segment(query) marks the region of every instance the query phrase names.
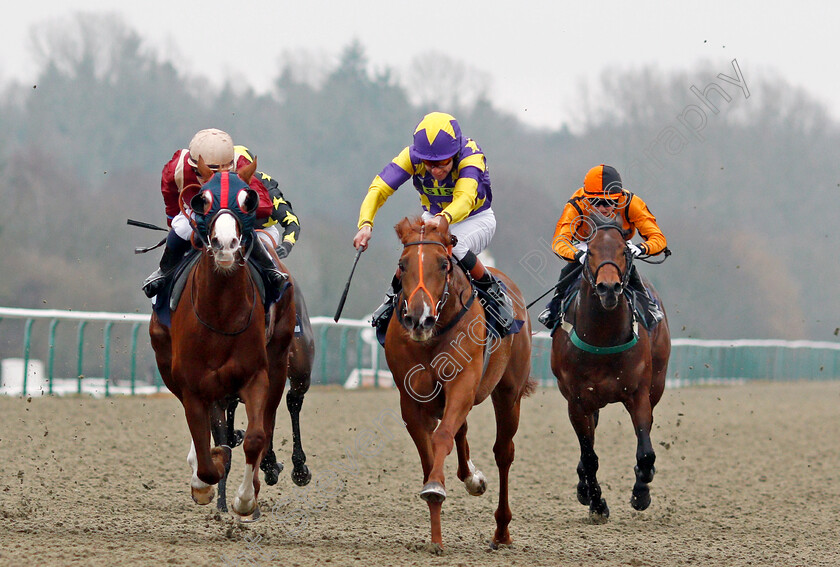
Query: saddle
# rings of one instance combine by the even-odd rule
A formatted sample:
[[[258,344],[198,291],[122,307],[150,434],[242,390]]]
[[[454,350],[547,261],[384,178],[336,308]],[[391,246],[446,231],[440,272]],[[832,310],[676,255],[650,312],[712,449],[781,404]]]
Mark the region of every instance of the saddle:
[[[623,293],[630,302],[636,318],[646,330],[652,331],[664,317],[660,302],[653,296],[648,288],[644,287],[644,291],[628,288]],[[559,327],[568,308],[579,292],[581,278],[577,277],[571,284],[564,295],[555,295],[548,304],[550,315],[546,322],[552,337]]]

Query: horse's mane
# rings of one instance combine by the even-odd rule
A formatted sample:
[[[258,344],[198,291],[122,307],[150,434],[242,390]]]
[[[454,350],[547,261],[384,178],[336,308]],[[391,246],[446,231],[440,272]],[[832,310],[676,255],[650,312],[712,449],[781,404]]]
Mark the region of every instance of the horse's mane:
[[[417,215],[412,217],[405,217],[398,223],[394,227],[400,241],[405,244],[413,240],[411,235],[420,235],[425,223],[421,216]],[[453,239],[448,229],[442,232],[439,228],[426,229],[422,232],[424,240],[435,240],[446,246],[454,244]]]

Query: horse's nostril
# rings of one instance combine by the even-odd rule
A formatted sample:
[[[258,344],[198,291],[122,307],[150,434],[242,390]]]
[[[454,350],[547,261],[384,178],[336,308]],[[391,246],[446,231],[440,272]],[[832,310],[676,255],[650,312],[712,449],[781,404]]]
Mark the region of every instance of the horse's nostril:
[[[618,294],[621,292],[621,285],[620,283],[616,283],[614,284],[613,285],[613,293]]]
[[[408,328],[414,328],[414,320],[412,316],[407,314],[404,317],[404,319],[405,323]]]
[[[603,295],[607,293],[608,289],[608,286],[604,283],[598,283],[596,286],[596,291],[599,295]]]
[[[431,328],[435,325],[435,318],[431,316],[426,316],[423,320],[422,325],[423,329],[427,330]]]

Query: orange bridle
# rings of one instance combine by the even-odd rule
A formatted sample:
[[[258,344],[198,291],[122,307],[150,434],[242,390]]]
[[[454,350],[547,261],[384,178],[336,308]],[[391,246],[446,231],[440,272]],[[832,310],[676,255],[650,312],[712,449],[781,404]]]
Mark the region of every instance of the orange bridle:
[[[414,242],[406,243],[404,247],[418,245],[419,277],[419,281],[417,285],[405,301],[405,309],[407,310],[409,304],[418,291],[424,291],[433,305],[432,310],[432,316],[437,320],[440,315],[440,311],[445,303],[449,295],[448,290],[450,280],[451,268],[451,259],[450,262],[450,268],[447,272],[444,288],[440,301],[435,304],[434,299],[431,293],[425,285],[423,267],[423,245],[428,244],[433,244],[443,247],[447,252],[447,257],[451,256],[452,251],[452,247],[437,241],[431,240],[424,240],[425,234],[425,226],[421,226],[420,235],[420,240]]]

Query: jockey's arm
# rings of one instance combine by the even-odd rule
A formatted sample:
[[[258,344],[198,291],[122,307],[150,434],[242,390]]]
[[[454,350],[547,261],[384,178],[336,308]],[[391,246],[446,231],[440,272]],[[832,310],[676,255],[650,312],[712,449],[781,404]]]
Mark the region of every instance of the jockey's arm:
[[[414,168],[411,162],[408,146],[406,147],[375,177],[370,186],[361,206],[357,227],[361,229],[365,225],[373,227],[375,215],[389,197],[404,183],[409,179],[414,172]]]
[[[297,242],[301,229],[300,221],[293,211],[291,202],[287,201],[284,197],[277,181],[262,172],[257,172],[271,199],[273,209],[270,216],[262,226],[267,227],[278,224],[284,228],[279,246],[283,248],[286,256],[290,252],[293,245]]]
[[[645,241],[640,247],[643,248],[643,253],[654,255],[658,254],[664,250],[667,245],[667,240],[659,227],[654,216],[649,210],[645,202],[635,194],[628,208],[628,219],[636,229]]]
[[[579,213],[571,204],[567,204],[557,223],[552,241],[552,251],[560,257],[568,262],[574,262],[576,254],[580,251],[573,244],[575,231],[579,222]]]
[[[443,212],[451,225],[466,219],[476,206],[478,197],[478,190],[479,178],[486,168],[484,153],[476,153],[464,157],[458,164],[458,176],[453,192],[451,203],[444,208]]]

